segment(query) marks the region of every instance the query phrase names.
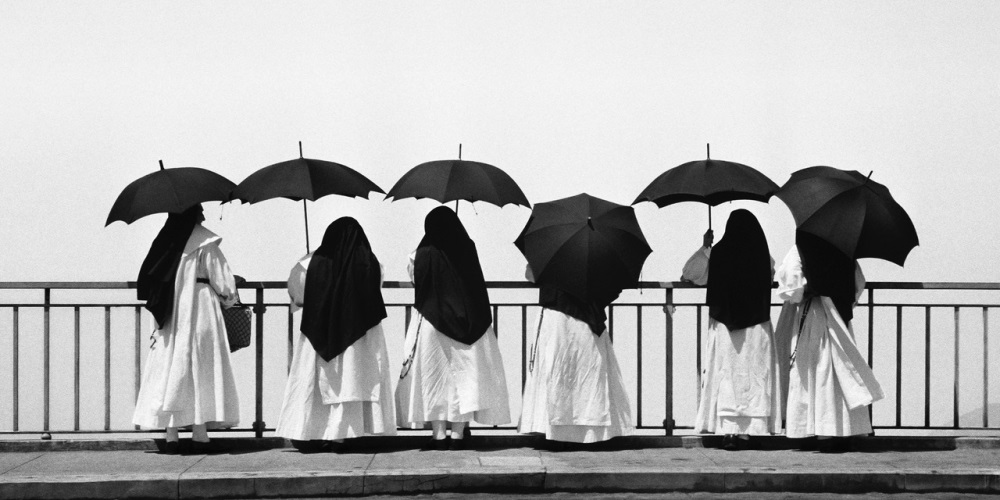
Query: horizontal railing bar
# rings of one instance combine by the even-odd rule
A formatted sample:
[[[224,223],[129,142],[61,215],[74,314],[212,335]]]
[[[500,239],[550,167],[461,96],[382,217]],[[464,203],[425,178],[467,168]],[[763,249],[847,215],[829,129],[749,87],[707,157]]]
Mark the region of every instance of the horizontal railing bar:
[[[20,281],[18,282],[0,282],[0,289],[39,289],[43,288],[58,289],[136,289],[136,283],[132,281]],[[1000,282],[902,282],[875,281],[866,283],[866,289],[899,289],[948,290],[1000,290]],[[703,289],[705,286],[682,282],[640,281],[634,289],[638,290],[653,289]],[[528,289],[537,288],[536,284],[525,281],[486,281],[487,288],[508,289]],[[249,281],[237,287],[241,289],[284,289],[287,285],[287,281]],[[413,284],[408,281],[384,281],[383,288],[412,288]],[[776,288],[777,284],[772,282],[772,288]]]

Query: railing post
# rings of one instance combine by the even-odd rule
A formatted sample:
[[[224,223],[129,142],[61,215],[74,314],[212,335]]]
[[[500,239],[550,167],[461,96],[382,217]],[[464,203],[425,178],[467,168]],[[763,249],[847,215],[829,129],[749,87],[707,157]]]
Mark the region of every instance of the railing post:
[[[74,431],[80,431],[80,313],[81,311],[79,305],[74,308],[74,401]]]
[[[288,324],[287,341],[286,375],[290,373],[291,364],[293,356],[294,334],[293,335],[294,321],[292,308],[290,305],[287,310],[287,320]]]
[[[960,342],[960,307],[954,306],[954,321],[955,325],[954,340],[954,358],[953,417],[953,428],[959,428],[959,380],[960,374],[959,370],[960,366],[959,356]]]
[[[924,419],[924,426],[929,428],[930,424],[931,391],[930,387],[931,365],[931,306],[925,306],[925,396]]]
[[[874,368],[873,359],[874,329],[874,291],[871,287],[867,289],[868,301],[868,344],[867,351],[868,355],[867,359],[870,367]],[[868,405],[868,412],[869,422],[873,422],[873,409],[874,405]]]
[[[141,348],[142,344],[141,325],[141,306],[136,306],[134,309],[134,371],[134,403],[137,403],[139,393],[142,374],[141,365]],[[135,430],[140,430],[140,426],[136,425],[134,427]]]
[[[12,409],[13,431],[19,431],[19,308],[14,305],[13,310],[12,341],[12,366],[13,370],[12,403]]]
[[[982,412],[983,418],[983,427],[989,427],[989,361],[988,320],[988,307],[984,306],[983,309],[983,351],[984,355],[983,364],[983,408]]]
[[[521,377],[522,395],[526,384],[527,368],[527,359],[528,355],[527,348],[527,306],[523,305],[521,307],[521,324],[522,340],[521,373]]]
[[[895,424],[897,428],[901,427],[901,423],[902,383],[902,306],[896,306],[896,372],[895,376],[896,394]]]
[[[696,385],[695,389],[696,401],[696,408],[700,407],[701,391],[702,359],[702,306],[695,306],[696,310],[696,347],[696,356],[695,360],[696,366],[695,381]]]
[[[636,427],[642,427],[642,401],[643,397],[642,392],[642,324],[642,305],[636,305],[636,319],[637,323],[636,334],[637,372],[637,394],[636,398],[637,410],[637,414]]]
[[[673,366],[672,353],[673,331],[673,289],[668,287],[665,291],[664,308],[665,320],[665,379],[664,383],[665,403],[665,416],[663,422],[663,427],[667,436],[672,435],[674,426],[673,411]]]
[[[50,424],[50,316],[51,288],[44,288],[44,295],[43,320],[43,347],[44,351],[43,358],[43,433],[40,439],[47,440],[52,438],[49,432]]]
[[[263,344],[264,340],[263,334],[264,328],[264,314],[266,310],[264,303],[264,290],[262,285],[259,285],[256,291],[255,304],[253,310],[255,314],[256,324],[256,343],[255,372],[255,420],[253,424],[253,428],[256,438],[262,438],[265,427],[265,423],[263,420],[263,356],[264,348]]]
[[[110,430],[111,411],[110,407],[111,377],[111,306],[105,307],[105,348],[104,352],[105,362],[105,375],[104,379],[105,385],[104,399],[105,413],[105,421],[104,428],[106,431]]]

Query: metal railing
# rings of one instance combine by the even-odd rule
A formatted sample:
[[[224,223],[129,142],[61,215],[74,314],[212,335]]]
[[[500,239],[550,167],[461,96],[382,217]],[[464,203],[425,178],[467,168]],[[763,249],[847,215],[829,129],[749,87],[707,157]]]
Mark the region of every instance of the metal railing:
[[[103,295],[110,293],[124,294],[135,287],[135,282],[1,282],[0,292],[31,295],[27,299],[0,301],[0,354],[9,336],[9,366],[0,357],[0,385],[8,387],[9,412],[0,412],[0,433],[138,432],[134,426],[111,425],[113,409],[122,410],[112,404],[112,374],[131,364],[132,404],[140,387],[145,339],[151,331],[141,304],[132,298],[92,302],[76,300],[53,301],[53,293]],[[889,424],[874,422],[876,429],[999,429],[997,418],[990,419],[991,400],[1000,401],[1000,396],[990,397],[1000,384],[991,382],[990,366],[1000,361],[1000,354],[990,355],[1000,342],[990,342],[989,315],[1000,308],[1000,283],[948,283],[868,282],[864,300],[857,306],[854,326],[860,348],[867,349],[869,363],[875,367],[893,408],[884,410],[885,402],[876,403],[878,421],[889,419]],[[675,282],[641,282],[637,299],[616,301],[609,309],[608,326],[619,359],[635,361],[627,366],[636,427],[640,429],[662,429],[667,435],[691,425],[676,425],[675,413],[693,418],[699,389],[707,316],[701,287]],[[240,287],[244,297],[253,292],[253,301],[243,301],[254,310],[254,419],[251,426],[232,430],[253,432],[258,438],[271,429],[265,423],[265,400],[281,401],[280,389],[265,389],[265,339],[271,327],[266,326],[272,308],[285,309],[286,363],[290,363],[294,320],[286,301],[265,299],[267,290],[284,291],[285,282],[249,282]],[[73,339],[72,425],[54,428],[49,424],[52,407],[52,338],[62,344]],[[520,330],[520,388],[526,379],[529,347],[529,310],[538,310],[535,300],[494,300],[495,331],[507,342],[518,341],[508,333],[511,326]],[[911,348],[916,337],[923,345],[922,423],[904,423],[904,397],[904,378],[912,385],[914,355],[904,356],[904,347]],[[94,391],[91,367],[103,365],[103,426],[81,426],[81,387]],[[931,358],[936,348],[933,315],[940,310],[951,314],[954,323],[950,366]],[[81,317],[93,311],[103,315],[103,320],[89,321],[103,326],[102,355],[83,354],[88,377],[81,376],[81,347],[95,348],[81,340]],[[22,426],[22,382],[41,376],[41,424]],[[939,423],[932,420],[932,386],[951,371],[951,422]],[[41,312],[41,368],[22,365],[21,355],[38,347],[21,345],[27,331],[37,336],[37,329],[25,329],[25,316]],[[401,299],[386,298],[387,309],[403,316],[403,325],[408,325],[412,307],[412,284],[405,282],[385,282],[387,294],[402,295]],[[961,389],[970,384],[982,406],[981,425],[961,423],[960,407],[972,394]],[[533,284],[522,282],[487,282],[492,295],[511,293],[532,296]],[[113,330],[121,337],[123,327],[133,343],[128,362],[112,354]],[[977,295],[972,302],[930,301],[921,298],[930,291]],[[963,380],[961,367],[982,360],[982,387]],[[72,311],[72,327],[53,327],[53,311]],[[905,326],[904,313],[911,311],[923,312],[922,326]],[[882,366],[874,363],[893,349],[892,374],[887,378]],[[876,303],[876,294],[908,294],[905,301]],[[970,327],[959,319],[971,312],[982,318]],[[113,313],[130,315],[126,326],[112,320]],[[675,301],[675,294],[689,294],[694,300]],[[885,310],[894,314],[887,319],[876,320]],[[685,355],[693,347],[694,358]],[[892,329],[894,337],[881,332]],[[643,375],[652,369],[656,376]],[[519,402],[519,392],[511,397]],[[8,310],[11,319],[3,321]],[[682,398],[681,411],[676,406]]]

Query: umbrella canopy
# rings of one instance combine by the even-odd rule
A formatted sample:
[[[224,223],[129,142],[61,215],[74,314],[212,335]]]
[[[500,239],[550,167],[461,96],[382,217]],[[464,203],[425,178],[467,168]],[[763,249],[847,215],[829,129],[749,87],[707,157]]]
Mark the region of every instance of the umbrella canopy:
[[[297,201],[302,200],[306,227],[306,246],[309,251],[308,230],[308,219],[305,200],[314,201],[328,195],[338,195],[350,197],[368,197],[371,192],[385,193],[382,189],[362,174],[344,165],[332,162],[314,159],[307,159],[302,156],[302,146],[300,141],[299,146],[300,158],[274,164],[260,169],[250,175],[232,190],[231,199],[253,204],[258,202],[276,198],[285,198]]]
[[[527,207],[531,206],[523,192],[511,177],[502,170],[489,164],[473,161],[461,160],[461,152],[458,160],[440,160],[423,163],[414,167],[404,174],[389,191],[387,195],[395,200],[406,198],[430,198],[443,203],[460,200],[472,202],[483,201],[502,207],[508,203]]]
[[[651,250],[638,224],[632,207],[620,205],[585,194],[535,205],[527,224],[515,241],[515,245],[526,257],[538,284],[557,288],[587,302],[602,304],[610,303],[624,288],[635,286],[644,262]]]
[[[847,171],[825,166],[815,166],[796,171],[776,194],[789,208],[799,230],[812,234],[830,243],[846,255],[856,259],[868,257],[884,259],[902,266],[908,254],[919,242],[913,223],[907,213],[892,197],[887,188],[856,171]]]
[[[749,200],[766,202],[780,187],[756,169],[740,163],[709,159],[688,162],[667,170],[651,182],[639,195],[632,204],[650,200],[661,208],[674,203],[689,201],[705,203],[711,207],[727,201],[740,200]],[[711,212],[709,208],[710,227],[711,225]]]
[[[188,167],[165,169],[161,159],[160,170],[141,177],[126,186],[116,199],[108,215],[106,226],[119,220],[129,224],[145,216],[156,213],[180,213],[197,204],[210,201],[227,201],[235,184],[219,174],[202,168]]]

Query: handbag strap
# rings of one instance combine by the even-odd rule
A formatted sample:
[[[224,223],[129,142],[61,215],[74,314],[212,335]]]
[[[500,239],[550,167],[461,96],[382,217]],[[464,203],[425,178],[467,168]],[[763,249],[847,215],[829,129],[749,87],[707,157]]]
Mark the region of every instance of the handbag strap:
[[[535,361],[537,350],[538,339],[540,335],[540,328],[544,314],[545,309],[544,306],[541,310],[536,330],[536,337],[534,342],[532,346],[528,368],[529,372],[533,372],[533,368]]]
[[[422,314],[419,319],[415,334],[414,343],[413,347],[407,359],[403,363],[401,373],[399,377],[400,380],[404,379],[407,375],[412,367],[412,364],[416,353],[420,330],[422,325],[423,317]]]
[[[798,341],[803,327],[814,297],[810,296],[805,302],[798,323],[798,329],[796,333],[796,347],[791,353],[789,361],[789,369],[793,368],[795,362],[797,350],[799,345]]]

